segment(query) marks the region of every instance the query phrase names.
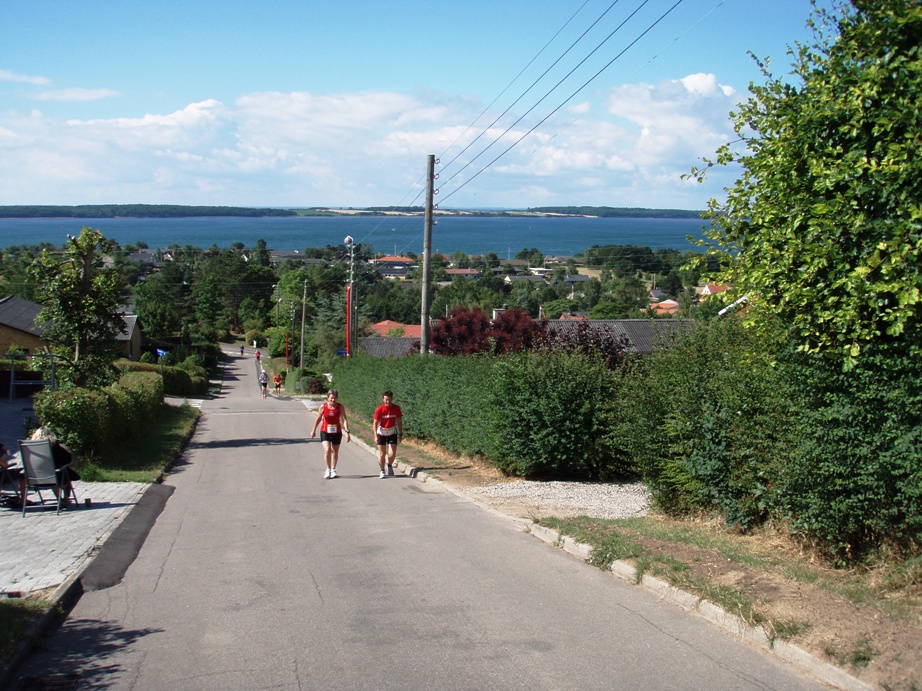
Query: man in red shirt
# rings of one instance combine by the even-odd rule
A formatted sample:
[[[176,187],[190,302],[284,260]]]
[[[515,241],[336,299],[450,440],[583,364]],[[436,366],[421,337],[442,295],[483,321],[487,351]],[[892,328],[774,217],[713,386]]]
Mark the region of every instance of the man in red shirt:
[[[394,475],[393,466],[396,456],[397,443],[403,437],[402,414],[400,407],[393,403],[393,393],[389,390],[385,390],[382,395],[383,403],[375,410],[373,419],[376,438],[377,457],[380,469],[379,478],[383,479],[388,475]]]

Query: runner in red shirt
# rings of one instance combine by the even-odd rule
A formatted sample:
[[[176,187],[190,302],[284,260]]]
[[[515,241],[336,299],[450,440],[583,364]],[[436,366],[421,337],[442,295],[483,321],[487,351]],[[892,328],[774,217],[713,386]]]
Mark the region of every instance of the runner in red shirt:
[[[336,470],[339,450],[343,435],[345,432],[347,442],[351,441],[347,417],[344,406],[338,402],[338,393],[337,389],[331,389],[328,393],[327,401],[320,406],[311,433],[311,438],[315,437],[319,424],[321,428],[320,437],[326,463],[325,478],[329,479],[338,478]]]
[[[399,406],[393,403],[393,393],[389,390],[385,390],[382,395],[383,403],[375,411],[373,419],[376,438],[377,453],[380,470],[379,478],[383,479],[387,475],[394,475],[393,466],[395,460],[398,441],[403,435],[402,411]]]

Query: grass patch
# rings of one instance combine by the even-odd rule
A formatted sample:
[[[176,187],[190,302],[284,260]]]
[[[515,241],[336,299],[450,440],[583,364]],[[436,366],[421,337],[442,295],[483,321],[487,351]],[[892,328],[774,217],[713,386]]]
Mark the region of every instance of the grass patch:
[[[0,664],[6,664],[12,657],[35,619],[49,609],[49,604],[40,600],[28,599],[0,599]]]
[[[918,565],[914,558],[884,574],[858,569],[844,571],[831,569],[814,563],[771,533],[760,535],[760,539],[731,532],[714,523],[699,521],[674,521],[655,516],[620,519],[598,519],[582,516],[570,518],[543,518],[538,522],[593,548],[589,563],[607,570],[615,560],[632,561],[638,583],[646,573],[664,580],[676,587],[707,599],[751,624],[762,626],[772,639],[789,639],[811,628],[807,621],[774,620],[766,616],[744,591],[695,575],[692,567],[700,562],[700,557],[690,556],[686,562],[669,554],[672,544],[676,553],[690,554],[687,546],[709,551],[730,562],[752,569],[777,574],[789,580],[817,586],[844,597],[856,604],[872,607],[888,616],[917,619],[921,616],[919,599],[912,588],[898,598],[888,586],[892,581],[901,585],[918,583]],[[857,641],[851,650],[826,654],[854,667],[866,666],[875,654],[868,641]]]
[[[171,465],[193,433],[200,414],[198,410],[187,405],[181,406],[163,405],[158,415],[135,437],[128,443],[119,444],[98,457],[83,459],[79,469],[82,480],[94,482],[155,482],[163,471]]]

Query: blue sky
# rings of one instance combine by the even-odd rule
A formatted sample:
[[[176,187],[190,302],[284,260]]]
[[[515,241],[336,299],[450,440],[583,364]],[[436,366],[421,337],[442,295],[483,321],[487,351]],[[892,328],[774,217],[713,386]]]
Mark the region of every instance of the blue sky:
[[[681,0],[651,0],[466,0],[452,4],[398,0],[283,1],[117,0],[0,0],[0,204],[158,203],[263,206],[354,206],[421,204],[427,154],[440,157],[437,201],[445,208],[527,207],[568,204],[701,209],[733,181],[732,170],[699,186],[680,177],[732,136],[728,113],[760,76],[747,51],[769,58],[777,75],[789,72],[788,45],[808,39],[809,0]]]

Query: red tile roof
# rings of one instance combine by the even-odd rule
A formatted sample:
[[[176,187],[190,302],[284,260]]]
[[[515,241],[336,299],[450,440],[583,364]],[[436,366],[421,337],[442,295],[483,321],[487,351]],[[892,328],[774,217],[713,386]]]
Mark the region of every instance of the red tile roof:
[[[370,326],[370,329],[379,336],[386,337],[388,333],[398,328],[403,328],[403,337],[410,338],[421,338],[421,326],[418,324],[412,324],[408,325],[390,320],[386,320]]]

